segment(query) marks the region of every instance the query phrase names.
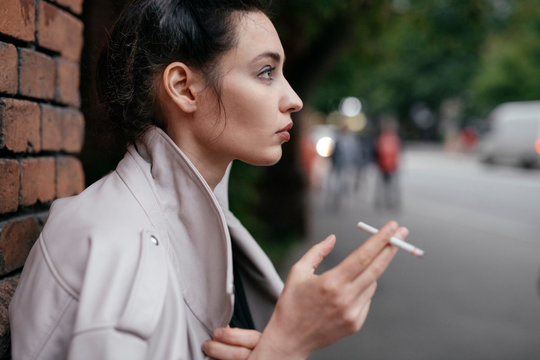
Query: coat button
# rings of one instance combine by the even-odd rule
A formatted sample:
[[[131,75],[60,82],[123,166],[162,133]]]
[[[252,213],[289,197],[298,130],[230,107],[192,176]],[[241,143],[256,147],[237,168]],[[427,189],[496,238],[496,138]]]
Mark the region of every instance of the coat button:
[[[159,245],[159,241],[158,240],[155,236],[151,235],[150,240],[151,238],[152,243],[157,246]]]

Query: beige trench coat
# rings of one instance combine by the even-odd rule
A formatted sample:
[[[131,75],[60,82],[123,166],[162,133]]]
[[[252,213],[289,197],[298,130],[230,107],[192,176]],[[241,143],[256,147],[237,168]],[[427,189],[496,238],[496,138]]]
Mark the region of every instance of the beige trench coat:
[[[115,170],[77,196],[53,202],[46,225],[28,257],[10,308],[13,359],[205,359],[200,345],[210,337],[213,329],[227,325],[232,315],[234,295],[230,233],[236,238],[245,290],[256,327],[260,330],[264,328],[283,285],[270,261],[247,231],[227,208],[227,175],[213,193],[189,160],[162,130],[153,127],[136,146],[131,146]]]

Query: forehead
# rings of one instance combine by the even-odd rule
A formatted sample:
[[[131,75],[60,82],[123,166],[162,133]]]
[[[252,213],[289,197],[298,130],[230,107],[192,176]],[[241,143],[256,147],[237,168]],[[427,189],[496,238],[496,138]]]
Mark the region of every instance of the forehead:
[[[266,53],[270,52],[279,54],[283,59],[283,49],[278,34],[269,18],[261,12],[247,12],[240,16],[237,26],[237,42],[236,51],[248,56],[251,55],[256,56],[262,53]]]

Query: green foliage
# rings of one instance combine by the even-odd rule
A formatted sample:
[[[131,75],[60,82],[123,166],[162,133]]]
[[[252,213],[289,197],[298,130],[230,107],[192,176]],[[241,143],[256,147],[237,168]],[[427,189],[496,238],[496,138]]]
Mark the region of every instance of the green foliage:
[[[256,185],[260,180],[263,174],[263,168],[255,167],[239,161],[235,161],[232,167],[230,177],[229,187],[230,209],[242,222],[247,229],[257,238],[263,236],[266,224],[256,216],[255,208],[262,206],[260,193],[256,190]]]
[[[516,2],[516,8],[504,26],[488,38],[484,47],[480,70],[475,75],[471,83],[471,100],[474,111],[480,114],[484,114],[501,102],[524,100],[535,100],[540,99],[540,84],[537,80],[540,76],[540,41],[540,8],[531,1]]]
[[[413,1],[406,12],[395,12],[388,6],[375,9],[387,14],[374,17],[381,20],[376,33],[359,28],[352,50],[344,56],[334,70],[325,77],[322,84],[309,99],[311,104],[324,111],[326,106],[328,95],[335,96],[355,95],[364,99],[369,114],[392,113],[406,119],[412,105],[420,101],[428,104],[435,109],[447,98],[463,96],[467,81],[477,70],[479,61],[478,52],[486,33],[487,9],[485,0],[451,0],[446,1]]]
[[[515,1],[469,0],[419,0],[410,2],[410,7],[397,11],[391,7],[395,1],[377,2],[380,6],[370,8],[360,19],[368,23],[370,28],[357,24],[354,28],[355,36],[348,49],[341,57],[335,66],[320,79],[319,85],[309,94],[308,103],[324,112],[335,110],[335,104],[344,96],[354,95],[363,99],[369,116],[386,113],[397,115],[403,121],[407,121],[411,107],[418,102],[426,103],[436,114],[444,100],[458,98],[465,102],[465,112],[461,114],[463,123],[474,117],[482,117],[497,104],[506,101],[540,99],[540,84],[537,80],[540,73],[540,8],[537,2],[529,0]]]
[[[287,254],[294,244],[301,240],[301,237],[295,232],[293,227],[287,227],[284,232],[274,230],[280,227],[276,223],[277,216],[272,217],[262,216],[263,211],[260,209],[277,208],[278,212],[282,206],[278,201],[268,202],[263,199],[263,194],[258,185],[264,180],[266,168],[252,166],[239,161],[235,161],[231,170],[229,189],[230,205],[231,211],[241,220],[243,224],[250,232],[265,251],[276,266],[279,266],[284,259],[284,255]]]

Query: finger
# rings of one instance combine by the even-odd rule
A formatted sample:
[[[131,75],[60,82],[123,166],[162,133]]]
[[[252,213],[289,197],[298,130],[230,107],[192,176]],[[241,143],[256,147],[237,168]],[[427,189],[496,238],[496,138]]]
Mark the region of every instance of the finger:
[[[353,282],[354,285],[358,291],[359,294],[376,282],[388,267],[398,250],[398,248],[389,244],[381,250],[381,251],[368,266],[363,273],[358,276]]]
[[[371,299],[360,308],[360,310],[357,320],[358,318],[358,322],[357,327],[359,330],[363,325],[368,315],[371,303]]]
[[[389,240],[394,234],[399,225],[396,222],[392,221],[382,227],[376,234],[371,237],[361,246],[350,254],[335,268],[333,270],[338,272],[346,279],[351,280],[355,278],[364,271],[382,249],[388,244]]]
[[[349,315],[346,317],[349,319],[346,324],[348,328],[348,332],[351,334],[356,332],[360,330],[364,323],[368,313],[372,299],[374,293],[376,288],[376,283],[374,283],[365,291],[359,296],[355,303],[351,304],[349,311]]]
[[[405,240],[407,237],[409,233],[409,231],[407,228],[403,227],[399,227],[394,234],[393,237],[397,238],[401,240]]]
[[[334,234],[328,236],[325,240],[315,245],[303,255],[303,256],[295,265],[296,268],[300,268],[304,269],[312,274],[320,264],[325,257],[332,251],[335,245],[336,239]]]
[[[373,296],[374,296],[377,286],[377,282],[371,282],[368,287],[363,289],[363,291],[359,291],[356,296],[356,298],[355,307],[358,309],[363,306],[366,302],[370,301]]]
[[[389,243],[376,257],[373,261],[359,277],[358,281],[360,282],[365,281],[367,287],[372,282],[376,281],[386,270],[392,260],[399,249]],[[407,228],[403,227],[399,227],[394,233],[393,236],[402,240],[403,240],[407,237],[409,232]],[[363,287],[360,284],[359,288]]]
[[[213,331],[213,339],[219,342],[231,345],[241,346],[245,347],[249,349],[253,349],[258,343],[262,334],[256,330],[245,329],[237,328],[231,328],[219,328]]]
[[[209,340],[202,344],[202,350],[208,357],[224,360],[241,360],[248,359],[248,358],[252,350],[239,346],[229,345],[217,341]]]

